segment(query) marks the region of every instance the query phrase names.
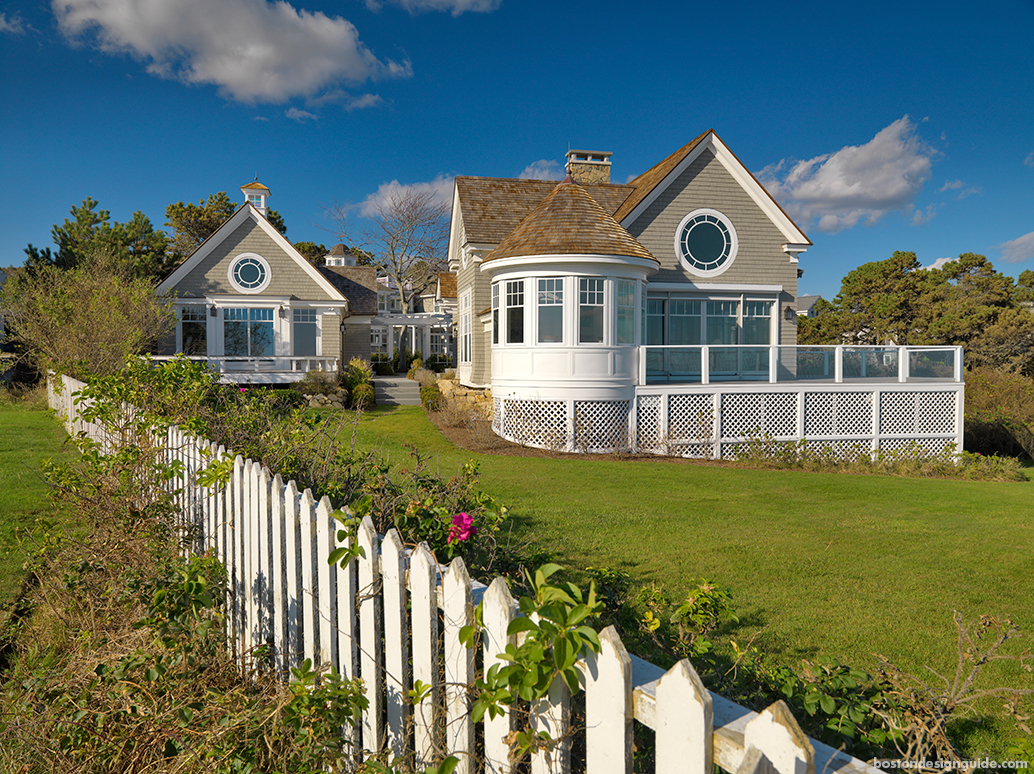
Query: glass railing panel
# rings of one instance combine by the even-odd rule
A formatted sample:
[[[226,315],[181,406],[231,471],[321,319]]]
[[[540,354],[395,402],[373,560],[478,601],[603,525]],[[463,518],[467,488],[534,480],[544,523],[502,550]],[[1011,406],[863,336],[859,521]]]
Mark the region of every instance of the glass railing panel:
[[[870,347],[853,349],[844,348],[843,357],[843,375],[844,381],[869,381],[873,380],[888,381],[897,381],[899,369],[899,348]]]
[[[908,349],[909,379],[927,379],[941,381],[955,381],[955,360],[957,351],[953,349]]]
[[[799,380],[835,380],[836,360],[836,347],[830,346],[828,347],[796,347],[794,361],[795,373],[792,378]]]

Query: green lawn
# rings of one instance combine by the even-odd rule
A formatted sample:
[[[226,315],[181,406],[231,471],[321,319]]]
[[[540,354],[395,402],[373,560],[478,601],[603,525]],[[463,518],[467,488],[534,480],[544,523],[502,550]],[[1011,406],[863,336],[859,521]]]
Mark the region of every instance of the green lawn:
[[[685,591],[690,580],[705,576],[731,588],[742,624],[728,634],[742,642],[763,626],[769,627],[756,642],[763,651],[791,664],[800,658],[834,656],[853,665],[871,668],[879,652],[910,670],[954,671],[957,649],[951,611],[958,609],[969,619],[982,614],[1011,615],[1026,633],[1026,645],[1034,644],[1034,596],[1029,592],[1034,561],[1034,484],[964,482],[872,476],[746,470],[723,466],[683,464],[661,459],[533,458],[479,455],[483,487],[512,507],[519,530],[570,566],[604,565],[630,572],[638,582],[659,581],[674,597]],[[473,455],[447,442],[416,407],[370,413],[360,427],[362,443],[379,446],[395,460],[404,459],[402,440],[437,458],[445,474]],[[1034,687],[1029,675],[1011,669],[999,675],[1009,682]]]
[[[55,513],[55,506],[47,496],[46,487],[40,473],[40,460],[57,454],[65,437],[63,428],[50,412],[23,402],[0,402],[0,611],[17,592],[24,576],[22,565],[23,560],[15,544],[15,531],[32,528],[37,518],[51,516]]]

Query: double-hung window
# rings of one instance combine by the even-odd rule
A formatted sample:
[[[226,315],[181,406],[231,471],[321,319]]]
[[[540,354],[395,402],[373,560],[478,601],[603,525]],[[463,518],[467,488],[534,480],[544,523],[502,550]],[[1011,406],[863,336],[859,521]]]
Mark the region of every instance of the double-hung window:
[[[200,305],[182,307],[181,313],[181,338],[182,344],[181,351],[188,356],[207,356],[207,307]]]
[[[472,297],[472,291],[468,289],[462,292],[459,299],[459,334],[460,362],[467,364],[471,363]]]
[[[492,327],[493,333],[492,344],[498,344],[500,340],[500,301],[499,294],[500,292],[499,283],[492,284]]]
[[[544,278],[538,280],[538,343],[563,343],[563,278]]]
[[[524,281],[520,280],[506,281],[506,343],[524,343]]]
[[[298,357],[317,356],[317,342],[318,334],[317,309],[294,309],[293,314],[293,329],[292,334],[294,355]]]
[[[593,278],[579,278],[579,343],[602,343],[604,334],[604,314],[605,280]]]
[[[616,344],[635,344],[635,295],[636,282],[629,280],[617,280],[615,297],[616,305]]]

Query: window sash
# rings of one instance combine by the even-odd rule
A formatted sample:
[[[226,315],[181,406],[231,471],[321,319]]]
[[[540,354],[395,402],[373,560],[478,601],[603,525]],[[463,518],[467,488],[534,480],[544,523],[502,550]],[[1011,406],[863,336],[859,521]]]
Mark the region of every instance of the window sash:
[[[563,297],[564,293],[563,284],[563,278],[548,278],[538,280],[538,343],[563,343]]]

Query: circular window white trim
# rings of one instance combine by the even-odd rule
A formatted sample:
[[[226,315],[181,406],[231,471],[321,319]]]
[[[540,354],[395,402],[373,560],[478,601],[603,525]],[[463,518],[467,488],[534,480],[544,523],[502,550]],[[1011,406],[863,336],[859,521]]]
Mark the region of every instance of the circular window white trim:
[[[714,277],[724,272],[733,264],[738,252],[738,239],[736,231],[731,221],[723,214],[716,210],[708,208],[702,208],[693,211],[686,215],[679,224],[676,230],[674,240],[674,251],[681,265],[693,275],[701,277]],[[700,216],[710,216],[716,219],[725,227],[728,237],[728,242],[724,257],[716,268],[710,269],[703,269],[693,264],[683,250],[682,243],[683,233],[689,223]]]
[[[227,274],[228,280],[235,289],[245,294],[259,294],[267,288],[271,280],[271,269],[268,262],[261,256],[254,253],[243,253],[236,256],[229,264]],[[257,264],[263,269],[263,279],[257,284],[248,286],[240,282],[237,275],[238,268],[245,263],[252,263]]]

